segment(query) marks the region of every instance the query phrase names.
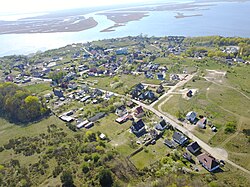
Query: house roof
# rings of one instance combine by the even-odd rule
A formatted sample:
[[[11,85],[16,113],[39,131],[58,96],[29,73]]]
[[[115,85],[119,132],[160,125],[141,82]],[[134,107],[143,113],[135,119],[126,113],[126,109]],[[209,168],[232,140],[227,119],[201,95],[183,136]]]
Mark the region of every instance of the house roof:
[[[62,97],[63,97],[63,91],[59,90],[56,90],[56,88],[53,92],[55,96]]]
[[[198,156],[197,157],[197,158],[202,165],[210,171],[211,170],[212,170],[219,165],[219,162],[212,156],[207,153],[204,153]]]
[[[138,97],[141,93],[139,89],[136,88],[131,91],[131,95],[134,97]]]
[[[131,101],[129,101],[125,104],[129,107],[131,107],[135,104]]]
[[[205,126],[207,122],[207,118],[205,117],[201,118],[197,123],[197,125],[204,127]]]
[[[70,116],[60,116],[60,119],[66,122],[69,122],[74,121],[74,118]]]
[[[164,142],[164,144],[171,148],[176,148],[177,147],[177,143],[175,143],[175,142],[171,140],[165,139]]]
[[[101,90],[96,88],[93,92],[93,94],[98,95],[102,95],[103,93]]]
[[[89,121],[94,122],[104,117],[105,116],[105,112],[101,112],[99,113],[98,113],[94,116],[88,119]]]
[[[187,137],[185,137],[182,133],[175,131],[173,135],[173,140],[180,144],[184,143],[187,139]]]
[[[201,149],[201,148],[197,142],[194,142],[190,143],[187,147],[187,148],[191,153],[195,153],[199,150]]]
[[[137,122],[133,122],[132,125],[134,130],[138,131],[144,127],[145,127],[145,125],[143,121],[142,120],[142,119],[138,120]]]
[[[98,136],[102,139],[105,139],[106,137],[106,135],[102,133]]]
[[[141,83],[140,83],[136,85],[136,88],[140,90],[143,90],[144,89],[144,85]]]
[[[195,116],[196,118],[196,113],[193,111],[191,111],[187,113],[186,117],[190,117]]]
[[[154,91],[148,90],[150,91],[146,91],[144,94],[147,99],[151,99],[150,100],[155,98],[155,96],[153,92]]]
[[[143,106],[138,106],[135,110],[136,114],[139,114],[144,112],[143,108],[141,107]]]
[[[76,128],[81,128],[85,126],[85,125],[89,123],[89,121],[87,120],[80,122],[76,125],[78,127]]]
[[[165,120],[163,119],[154,127],[158,130],[164,130],[167,124]]]
[[[164,91],[164,87],[161,85],[157,88],[156,92],[159,93],[163,92]]]

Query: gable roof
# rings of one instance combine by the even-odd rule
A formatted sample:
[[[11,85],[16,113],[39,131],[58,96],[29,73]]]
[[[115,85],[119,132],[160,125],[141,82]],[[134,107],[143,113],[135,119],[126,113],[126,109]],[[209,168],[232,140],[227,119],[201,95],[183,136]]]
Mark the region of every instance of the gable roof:
[[[165,92],[164,91],[164,86],[163,88],[162,84],[157,88],[156,92],[159,93]]]
[[[136,123],[135,121],[133,122],[131,127],[130,128],[132,132],[136,134],[140,134],[141,132],[145,131],[145,125],[143,121],[142,120],[141,118],[140,121],[139,119]]]
[[[155,127],[156,129],[161,131],[165,129],[167,126],[167,124],[165,120],[163,118]]]
[[[142,120],[142,119],[138,120],[137,122],[133,122],[132,126],[133,126],[136,131],[137,131],[144,127],[145,125],[143,121]]]
[[[187,151],[188,149],[191,153],[195,153],[201,149],[201,148],[197,142],[194,142],[190,143],[187,147]]]
[[[143,106],[138,106],[135,110],[136,114],[139,114],[144,112],[143,108],[141,107]]]
[[[138,97],[139,97],[141,93],[139,89],[136,88],[132,90],[131,93],[131,94],[133,98]]]
[[[219,162],[212,156],[207,153],[204,153],[198,156],[197,157],[197,158],[199,161],[203,166],[204,167],[209,171],[212,171],[219,167]]]
[[[177,147],[177,143],[175,143],[175,142],[171,140],[165,139],[164,142],[164,144],[168,146],[170,148],[176,148]]]
[[[148,90],[150,91],[146,91],[144,94],[147,99],[151,100],[155,98],[155,96],[153,92],[154,91]]]
[[[105,116],[105,112],[101,112],[99,113],[98,113],[94,116],[88,119],[90,122],[94,122],[104,117]]]
[[[173,140],[177,142],[177,143],[181,145],[185,142],[187,141],[187,137],[185,137],[182,133],[175,131],[173,135]]]
[[[202,118],[196,123],[199,127],[204,128],[205,127],[207,122],[207,118],[205,117]]]
[[[136,85],[136,89],[141,90],[142,90],[144,89],[144,85],[141,83],[140,83]]]

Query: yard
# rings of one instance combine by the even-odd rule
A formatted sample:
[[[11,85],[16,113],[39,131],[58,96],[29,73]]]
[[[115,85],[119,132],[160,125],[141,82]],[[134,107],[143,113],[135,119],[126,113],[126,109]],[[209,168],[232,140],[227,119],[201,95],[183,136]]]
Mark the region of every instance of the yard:
[[[159,139],[156,143],[155,145],[148,145],[146,148],[144,145],[144,149],[140,152],[129,159],[135,164],[135,165],[138,169],[142,169],[146,167],[148,167],[152,164],[153,164],[157,161],[159,161],[162,157],[166,155],[166,154],[171,152],[171,149],[167,147],[167,146],[163,144],[163,139]]]

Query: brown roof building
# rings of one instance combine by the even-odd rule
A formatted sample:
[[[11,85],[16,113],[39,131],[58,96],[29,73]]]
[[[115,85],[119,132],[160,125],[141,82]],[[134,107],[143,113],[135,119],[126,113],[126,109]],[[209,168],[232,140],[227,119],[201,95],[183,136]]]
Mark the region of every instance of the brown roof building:
[[[197,155],[197,159],[198,159],[200,164],[202,164],[202,166],[210,172],[211,172],[215,170],[220,167],[220,165],[218,161],[213,157],[207,153],[204,153],[202,154],[198,156]]]

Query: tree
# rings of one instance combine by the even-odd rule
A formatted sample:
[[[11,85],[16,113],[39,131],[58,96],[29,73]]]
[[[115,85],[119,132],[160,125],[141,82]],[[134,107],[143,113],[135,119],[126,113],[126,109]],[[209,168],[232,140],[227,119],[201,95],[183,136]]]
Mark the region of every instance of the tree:
[[[1,84],[0,85],[0,113],[5,117],[12,121],[24,123],[33,121],[42,116],[46,114],[48,114],[49,111],[36,96],[32,96],[30,92],[11,83],[3,83]]]
[[[104,169],[100,172],[99,177],[99,181],[101,186],[104,187],[111,187],[113,183],[113,179],[111,173],[112,172],[108,169]]]
[[[58,85],[64,76],[65,74],[65,72],[61,71],[60,71],[56,71],[58,72],[53,72],[49,74],[49,78],[56,82]]]
[[[75,187],[73,179],[73,177],[70,171],[63,171],[63,172],[60,178],[62,183],[62,186],[65,187]]]

